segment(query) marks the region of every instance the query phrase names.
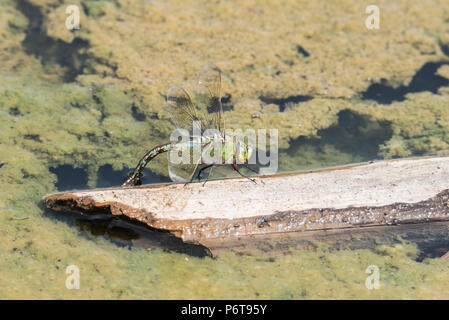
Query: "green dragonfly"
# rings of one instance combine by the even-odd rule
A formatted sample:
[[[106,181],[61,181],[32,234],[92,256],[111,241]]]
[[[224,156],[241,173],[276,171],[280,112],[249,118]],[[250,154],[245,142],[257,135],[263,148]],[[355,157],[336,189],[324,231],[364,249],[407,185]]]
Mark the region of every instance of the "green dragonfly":
[[[254,182],[256,181],[248,177],[240,172],[238,165],[241,165],[252,171],[256,172],[246,165],[253,152],[253,148],[237,137],[226,134],[225,121],[223,115],[223,109],[221,101],[221,70],[212,63],[207,63],[202,70],[194,102],[186,90],[177,86],[170,87],[167,94],[165,109],[170,116],[171,122],[176,126],[178,133],[182,132],[184,139],[172,141],[155,147],[149,151],[142,157],[134,171],[122,186],[127,187],[141,184],[142,171],[149,162],[159,154],[168,152],[168,172],[172,181],[189,183],[193,181],[196,171],[199,182],[204,170],[209,168],[209,174],[207,180],[213,167],[220,166],[230,166],[242,176]],[[183,153],[182,161],[175,157],[179,152]]]

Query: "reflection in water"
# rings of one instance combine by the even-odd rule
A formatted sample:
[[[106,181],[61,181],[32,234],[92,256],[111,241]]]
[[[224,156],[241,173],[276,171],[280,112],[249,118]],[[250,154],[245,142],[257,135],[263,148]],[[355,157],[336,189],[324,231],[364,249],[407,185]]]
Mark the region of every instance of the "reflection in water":
[[[243,237],[229,241],[215,240],[206,243],[216,253],[234,251],[239,255],[248,254],[252,251],[271,252],[288,252],[292,249],[301,249],[315,247],[317,243],[328,245],[331,250],[349,250],[367,249],[377,251],[380,245],[392,246],[400,244],[414,244],[419,248],[419,253],[415,260],[420,262],[427,258],[439,258],[449,251],[449,222],[436,222],[424,224],[410,224],[397,226],[367,227],[361,229],[302,232]],[[167,232],[163,232],[149,227],[141,223],[135,222],[127,218],[115,217],[108,215],[98,215],[91,217],[76,217],[75,224],[83,231],[88,232],[94,236],[105,236],[119,246],[132,246],[150,250],[159,248],[168,251],[172,251],[198,257],[212,256],[210,250],[204,246],[185,243],[180,239]]]
[[[449,251],[449,222],[433,222],[435,223],[417,224],[410,224],[394,226],[370,227],[357,228],[351,229],[298,232],[283,235],[275,234],[262,237],[254,236],[240,242],[232,243],[235,247],[230,249],[239,254],[249,254],[254,250],[265,252],[282,252],[287,253],[293,249],[313,249],[321,245],[327,245],[330,251],[351,250],[367,249],[374,252],[379,253],[379,248],[383,246],[391,246],[412,244],[417,246],[419,252],[414,261],[421,262],[427,258],[439,258]],[[228,250],[222,246],[221,248],[215,248],[217,253]]]
[[[76,217],[75,224],[83,231],[88,232],[94,236],[104,236],[110,239],[116,244],[120,246],[133,246],[150,250],[158,248],[168,251],[173,251],[178,253],[182,253],[197,257],[211,256],[210,251],[204,246],[185,243],[180,239],[167,232],[159,231],[137,222],[132,221],[125,217],[112,217],[109,215],[98,215],[91,217]]]
[[[414,261],[421,262],[427,258],[437,258],[442,257],[445,253],[449,251],[449,222],[434,222],[436,223],[414,224],[408,224],[396,226],[388,226],[364,230],[360,230],[350,233],[350,241],[340,239],[336,241],[335,248],[338,249],[348,248],[353,250],[358,249],[365,249],[378,250],[379,245],[391,246],[401,244],[415,244],[420,251]]]

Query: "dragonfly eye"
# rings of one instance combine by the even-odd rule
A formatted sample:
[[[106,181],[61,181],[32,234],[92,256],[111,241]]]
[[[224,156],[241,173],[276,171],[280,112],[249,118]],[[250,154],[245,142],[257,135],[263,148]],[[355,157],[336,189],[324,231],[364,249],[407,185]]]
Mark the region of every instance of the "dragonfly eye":
[[[251,156],[252,152],[252,148],[245,144],[240,144],[239,147],[239,161],[244,163],[245,161],[246,163]]]
[[[253,153],[253,148],[249,146],[247,148],[247,159],[248,161],[251,157]]]
[[[247,150],[248,158],[250,158],[253,152],[253,148],[248,146]]]

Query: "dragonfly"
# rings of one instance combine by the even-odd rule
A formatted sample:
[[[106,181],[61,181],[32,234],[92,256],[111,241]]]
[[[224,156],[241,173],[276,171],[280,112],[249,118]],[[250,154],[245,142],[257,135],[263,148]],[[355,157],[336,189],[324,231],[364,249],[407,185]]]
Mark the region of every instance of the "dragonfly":
[[[175,182],[184,182],[189,183],[193,181],[197,172],[198,181],[202,180],[201,175],[204,170],[209,169],[209,174],[205,182],[209,179],[212,168],[222,166],[229,166],[242,176],[255,183],[255,180],[248,177],[239,170],[239,164],[256,173],[247,164],[253,153],[253,148],[241,138],[227,134],[223,112],[223,108],[221,100],[221,71],[214,63],[208,63],[203,68],[200,75],[194,101],[185,89],[177,86],[171,86],[167,93],[165,109],[170,116],[171,121],[179,132],[184,132],[185,139],[177,140],[157,146],[145,153],[132,173],[122,186],[127,187],[141,184],[142,172],[148,163],[158,155],[164,153],[168,153],[168,171],[170,179]],[[179,155],[180,151],[188,155],[188,161],[173,161],[169,155]]]

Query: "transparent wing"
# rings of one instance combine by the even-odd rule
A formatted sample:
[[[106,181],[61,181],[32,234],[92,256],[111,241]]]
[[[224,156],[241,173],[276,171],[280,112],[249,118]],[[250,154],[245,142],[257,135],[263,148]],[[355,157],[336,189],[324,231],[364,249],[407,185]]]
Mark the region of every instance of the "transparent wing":
[[[195,127],[202,130],[206,127],[208,122],[207,115],[202,112],[199,108],[194,105],[188,93],[184,89],[177,86],[173,86],[169,88],[167,95],[166,107],[165,110],[170,114],[172,123],[178,128],[187,130],[190,133],[192,133],[194,128]]]
[[[191,180],[199,165],[199,162],[191,164],[183,164],[173,165],[169,163],[168,167],[168,171],[170,179],[174,182],[188,182]]]
[[[180,163],[174,163],[170,157],[170,153],[167,154],[168,160],[168,171],[170,179],[174,182],[189,182],[192,178],[201,162],[202,158],[202,154],[206,152],[210,152],[211,144],[204,144],[201,151],[200,144],[196,144],[186,150],[185,145],[179,145],[179,147],[173,148],[171,152],[188,152],[189,156],[188,161],[184,161]],[[196,157],[195,152],[198,152]]]
[[[202,69],[198,83],[198,89],[196,93],[196,102],[200,110],[204,113],[208,115],[207,120],[207,128],[217,129],[224,138],[225,124],[223,114],[221,99],[221,72],[219,68],[212,63],[208,63]]]
[[[172,122],[177,128],[187,130],[194,140],[193,134],[197,128],[201,134],[208,129],[214,129],[224,138],[225,123],[222,115],[221,92],[221,72],[213,63],[208,63],[203,68],[199,79],[197,92],[195,98],[195,103],[193,103],[188,93],[183,89],[177,86],[171,86],[167,94],[167,98],[166,111],[170,114]],[[187,163],[172,163],[169,158],[169,176],[174,181],[190,181],[193,175],[201,163],[201,155],[198,159],[193,156],[191,161]],[[204,144],[202,152],[210,152],[211,147]],[[193,146],[191,152],[195,152],[195,148],[199,147],[202,143]],[[179,144],[180,149],[186,145]]]

